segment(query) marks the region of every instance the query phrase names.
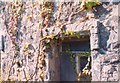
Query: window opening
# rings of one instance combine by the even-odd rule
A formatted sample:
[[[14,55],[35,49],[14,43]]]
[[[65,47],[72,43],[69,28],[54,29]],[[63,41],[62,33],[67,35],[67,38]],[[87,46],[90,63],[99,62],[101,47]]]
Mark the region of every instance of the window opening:
[[[60,57],[60,80],[63,81],[78,81],[76,80],[81,81],[91,81],[91,65],[90,50],[90,42],[88,37],[85,39],[70,39],[66,41],[66,40],[62,42],[62,53]],[[87,75],[83,75],[82,73],[83,72]]]

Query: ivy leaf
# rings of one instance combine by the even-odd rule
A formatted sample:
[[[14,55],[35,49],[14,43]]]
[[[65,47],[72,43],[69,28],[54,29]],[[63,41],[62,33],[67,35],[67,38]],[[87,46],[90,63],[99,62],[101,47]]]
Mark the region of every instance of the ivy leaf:
[[[24,51],[28,50],[28,44],[25,44],[24,49]]]
[[[70,34],[72,37],[76,35],[75,34],[73,31],[70,31]]]
[[[75,34],[77,38],[80,38],[80,35],[81,34],[77,33]]]
[[[85,5],[85,1],[87,0],[82,0],[82,2],[80,2],[80,7],[83,11]]]
[[[64,37],[62,37],[61,39],[63,42],[64,38]]]
[[[50,43],[50,39],[48,39],[47,38],[46,43]]]
[[[48,36],[45,37],[47,38],[54,39],[54,35],[52,34]]]
[[[98,3],[96,2],[87,2],[86,5],[87,10],[92,10],[92,9],[95,5],[96,7]]]
[[[92,10],[92,8],[100,4],[100,0],[83,0],[80,4],[81,6],[80,7],[81,9],[85,9],[86,8],[88,10]]]
[[[54,38],[57,40],[60,38],[56,37]]]
[[[40,77],[43,81],[44,77],[44,74],[42,73],[41,72]]]
[[[15,6],[12,2],[12,9],[15,9]]]
[[[50,48],[50,44],[48,42],[46,45],[46,48]]]

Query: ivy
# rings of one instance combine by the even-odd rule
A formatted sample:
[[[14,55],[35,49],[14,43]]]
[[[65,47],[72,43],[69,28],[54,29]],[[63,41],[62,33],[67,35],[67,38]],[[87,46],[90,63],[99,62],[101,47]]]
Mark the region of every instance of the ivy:
[[[8,17],[4,19],[6,19],[6,24],[7,22],[6,26],[8,26],[7,34],[8,33],[9,34],[12,44],[12,49],[14,50],[13,53],[14,57],[12,61],[12,64],[13,65],[17,62],[14,62],[17,56],[18,57],[20,53],[20,48],[18,44],[19,44],[19,42],[15,40],[18,38],[19,27],[18,29],[18,21],[22,20],[21,19],[21,16],[23,12],[24,8],[23,3],[19,1],[15,1],[17,2],[11,2],[11,6],[10,4],[11,8],[11,11],[10,9],[7,4],[6,7],[6,12],[9,12],[9,17],[5,16]],[[11,66],[9,70],[8,76],[8,80],[11,80],[13,79],[10,79],[11,68],[13,67]],[[17,63],[21,62],[19,61],[19,59]],[[19,68],[19,63],[18,66]]]
[[[64,52],[70,55],[70,60],[74,69],[74,72],[79,76],[77,77],[78,81],[79,81],[83,80],[81,79],[83,75],[85,79],[86,77],[89,81],[91,78],[91,70],[87,67],[91,65],[90,63],[91,61],[90,56],[91,58],[91,53],[89,49],[88,52],[82,52],[77,54],[73,54],[71,50],[70,51],[70,46],[68,45],[66,50]],[[83,56],[87,56],[88,58],[88,62],[84,68],[83,69],[83,70],[78,73],[76,71],[76,65],[74,60],[75,58],[75,56],[82,57]]]
[[[91,9],[92,11],[93,7],[100,5],[100,0],[82,0],[84,1],[80,2],[81,9],[90,11]]]
[[[41,7],[40,14],[41,17],[40,22],[41,20],[43,21],[39,23],[40,34],[40,38],[38,39],[40,39],[39,46],[38,63],[39,61],[41,66],[39,67],[41,70],[40,74],[40,78],[41,78],[43,82],[44,80],[44,67],[46,66],[45,57],[45,50],[49,48],[50,48],[50,43],[53,42],[54,42],[53,44],[58,42],[60,38],[62,40],[63,40],[67,37],[75,37],[80,38],[81,36],[79,32],[74,32],[70,30],[69,31],[63,30],[63,27],[66,25],[71,23],[72,22],[62,23],[60,21],[60,17],[59,19],[62,10],[62,6],[64,5],[60,5],[59,12],[58,16],[56,22],[55,20],[57,27],[59,27],[61,29],[59,33],[58,31],[58,34],[54,35],[55,34],[48,35],[43,37],[42,29],[44,28],[48,28],[51,24],[50,21],[51,23],[51,18],[54,11],[54,2],[44,1]],[[11,5],[12,11],[12,16],[10,20],[12,25],[14,26],[11,26],[9,31],[8,33],[12,34],[11,39],[13,44],[16,45],[15,38],[14,38],[16,35],[18,30],[16,28],[17,22],[19,18],[20,20],[21,15],[24,10],[24,8],[23,4],[18,4],[19,6],[14,5],[18,3],[17,1],[16,3],[12,3],[12,7]],[[81,9],[86,10],[92,10],[93,8],[94,7],[100,4],[99,0],[95,0],[94,2],[91,2],[91,0],[82,0],[84,1],[80,2]],[[68,45],[68,49],[65,52],[69,54],[70,54],[70,59],[72,63],[74,69],[76,70],[76,66],[74,62],[74,55],[71,51]],[[83,56],[87,56],[90,57],[90,51],[87,53],[79,53],[78,55],[79,57]],[[28,49],[28,45],[25,45],[24,47],[24,51],[25,53]],[[33,17],[30,15],[26,18],[30,19]],[[82,72],[87,74],[84,69],[84,71],[82,71]],[[36,67],[36,69],[38,65],[37,63]],[[46,32],[49,32],[47,29]],[[16,47],[18,51],[18,47]],[[15,53],[18,54],[18,52]],[[31,38],[32,40],[32,35]],[[90,62],[89,60],[88,62]]]
[[[71,52],[70,47],[69,45],[68,45],[66,50],[64,51],[65,53],[70,55],[70,60],[72,64],[75,74],[77,74],[76,69],[75,59],[75,55]]]
[[[44,1],[42,5],[42,7],[41,14],[40,14],[42,18],[41,17],[42,21],[42,23],[41,21],[39,25],[41,26],[39,26],[40,30],[40,39],[39,52],[38,57],[39,55],[40,59],[39,61],[41,66],[40,67],[41,70],[40,75],[41,80],[44,81],[44,69],[46,65],[45,57],[45,53],[48,48],[50,48],[50,44],[51,40],[53,40],[55,36],[51,34],[52,35],[46,35],[48,36],[44,37],[43,36],[42,30],[45,26],[46,28],[50,26],[50,22],[52,13],[53,12],[54,4],[53,2],[45,1]],[[46,30],[46,32],[50,32],[48,31]]]
[[[85,56],[90,57],[91,53],[89,49],[88,52],[84,52],[78,53],[78,56],[82,57],[80,56]]]

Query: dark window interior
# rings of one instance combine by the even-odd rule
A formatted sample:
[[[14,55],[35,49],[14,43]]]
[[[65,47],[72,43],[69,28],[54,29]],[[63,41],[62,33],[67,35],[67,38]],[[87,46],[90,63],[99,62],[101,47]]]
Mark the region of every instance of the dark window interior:
[[[76,71],[73,65],[73,62],[74,62],[75,67],[78,62],[79,64],[79,70],[82,70],[85,66],[87,63],[87,61],[88,57],[84,56],[79,57],[79,60],[76,60],[76,57],[78,53],[83,52],[88,52],[90,49],[90,43],[88,38],[86,41],[78,41],[80,40],[74,41],[71,39],[73,41],[69,41],[71,40],[64,42],[63,40],[62,45],[62,53],[60,57],[60,80],[63,81],[76,81],[77,79],[77,73],[74,71]],[[71,60],[71,55],[64,52],[69,49],[73,54],[72,58],[73,56],[73,61],[72,63]]]
[[[69,47],[70,51],[86,52],[88,52],[90,48],[90,43],[87,41],[82,42],[84,41],[80,42],[82,41],[73,41],[71,42],[64,42],[62,45],[62,51],[64,51],[68,49]]]

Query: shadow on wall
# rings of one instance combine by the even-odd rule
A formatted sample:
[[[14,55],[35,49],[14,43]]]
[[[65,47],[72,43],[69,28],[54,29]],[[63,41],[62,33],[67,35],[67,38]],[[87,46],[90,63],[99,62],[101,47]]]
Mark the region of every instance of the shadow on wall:
[[[104,54],[106,54],[107,49],[108,51],[107,42],[108,40],[110,35],[110,31],[104,26],[102,22],[98,22],[97,25],[98,25],[99,37],[99,46],[100,48],[99,53]],[[101,5],[96,7],[96,11],[94,11],[95,17],[96,18],[100,20],[100,21],[105,20],[106,16],[111,13],[109,12],[112,12],[112,9],[110,7],[111,6],[109,2],[105,2],[101,4]],[[109,10],[106,8],[110,8]]]
[[[120,4],[120,2],[111,2],[113,3],[107,2],[102,2],[102,4],[96,7],[96,11],[93,11],[95,15],[95,18],[99,18],[98,19],[102,18],[102,20],[105,19],[106,16],[111,12],[112,12],[113,7],[111,6]]]
[[[99,37],[99,44],[100,50],[99,48],[99,53],[104,54],[106,54],[107,48],[107,42],[109,38],[110,34],[110,33],[103,24],[104,23],[98,22],[97,25],[98,25]],[[96,7],[96,11],[94,11],[95,17],[96,18],[100,20],[101,22],[101,20],[105,20],[105,17],[113,10],[111,9],[112,10],[108,10],[102,5],[108,6],[110,3],[105,2],[107,3],[102,3],[101,5]]]
[[[107,3],[102,3],[101,5],[96,7],[96,11],[94,11],[95,17],[96,18],[100,18],[98,19],[102,18],[100,19],[105,19],[106,15],[108,15],[112,10],[113,9],[108,10],[102,5],[109,6],[109,3],[105,2]]]
[[[106,28],[102,23],[98,22],[97,25],[98,25],[99,35],[99,40],[100,40],[99,44],[100,48],[99,52],[102,54],[105,54],[107,50],[107,42],[109,38],[110,34],[110,31],[107,29]]]

